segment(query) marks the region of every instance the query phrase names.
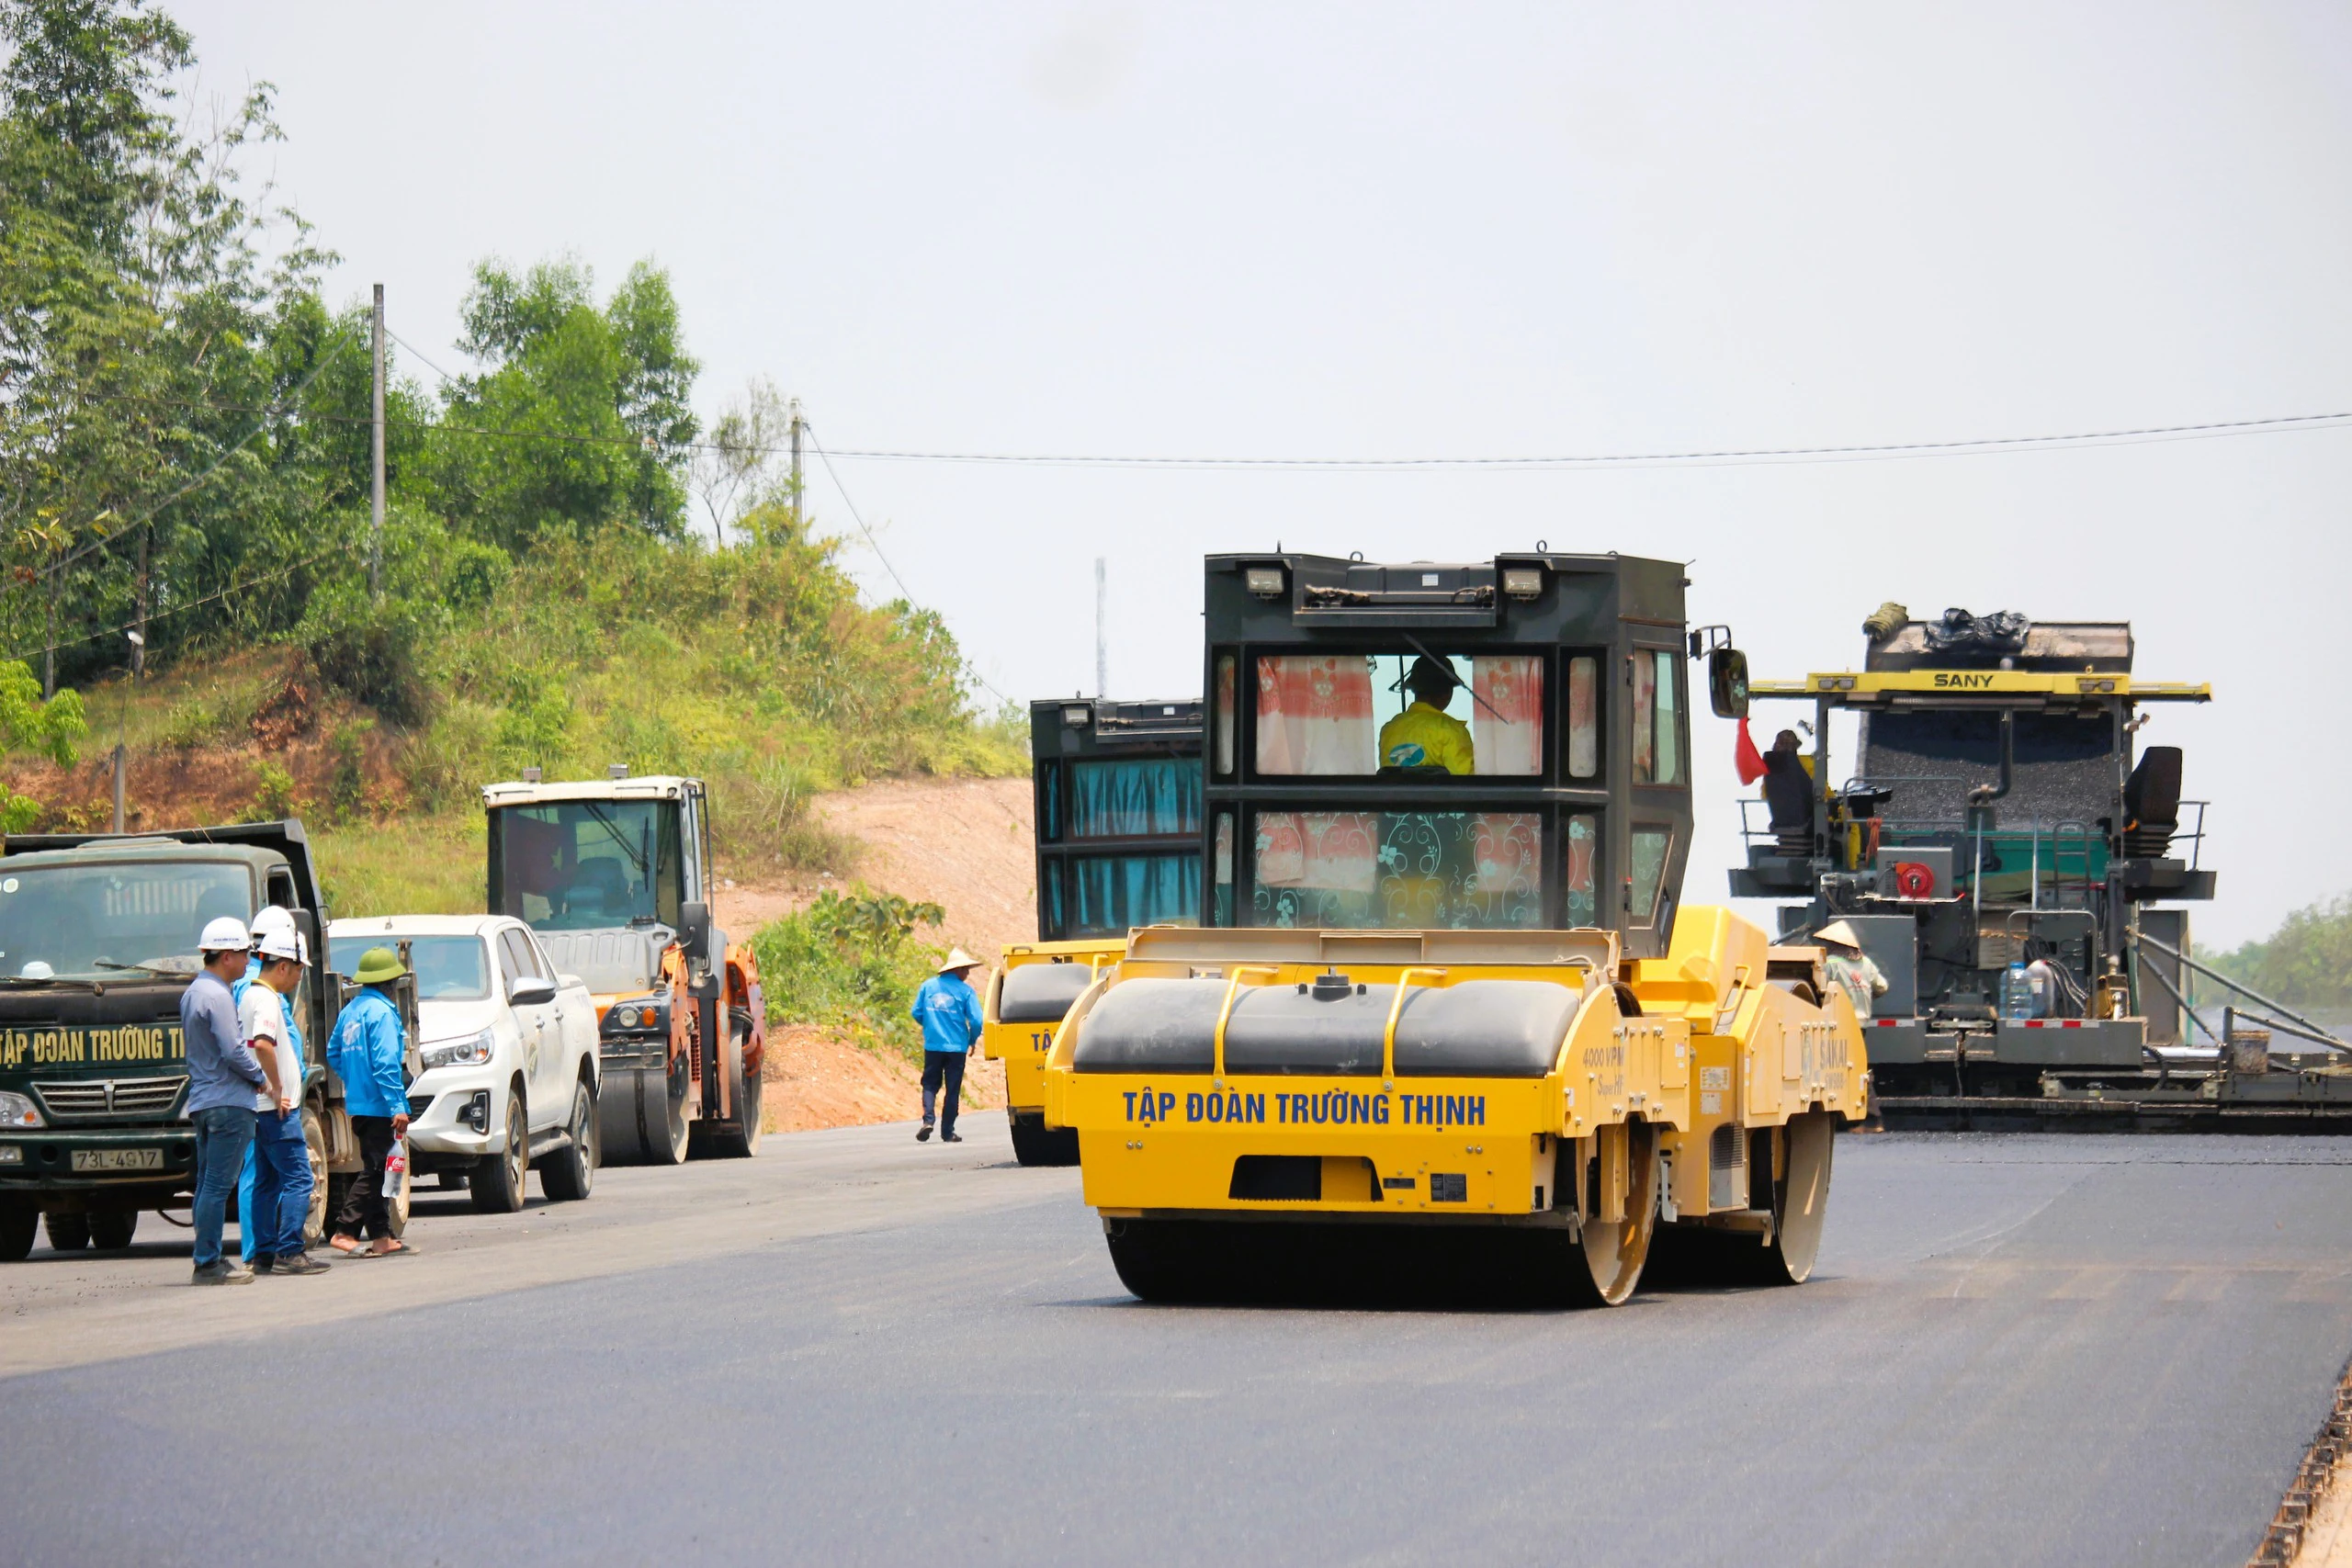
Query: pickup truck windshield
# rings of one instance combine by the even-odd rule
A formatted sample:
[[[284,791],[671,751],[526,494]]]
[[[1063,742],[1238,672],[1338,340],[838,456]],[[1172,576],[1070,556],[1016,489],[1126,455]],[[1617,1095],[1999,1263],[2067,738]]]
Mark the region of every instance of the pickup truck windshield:
[[[681,919],[682,883],[679,807],[668,800],[583,800],[503,807],[490,813],[490,903],[492,912],[516,917],[541,931],[621,927],[638,921],[677,927]]]
[[[195,973],[197,941],[206,921],[222,915],[249,919],[254,908],[251,874],[242,863],[158,861],[15,868],[0,862],[0,976],[31,978],[123,979],[125,970],[152,966],[178,976]]]
[[[479,1000],[489,997],[489,967],[484,940],[475,934],[408,937],[419,1000]],[[337,936],[330,940],[329,964],[334,972],[346,976],[355,973],[364,953],[373,946],[395,946],[401,939],[395,935]]]

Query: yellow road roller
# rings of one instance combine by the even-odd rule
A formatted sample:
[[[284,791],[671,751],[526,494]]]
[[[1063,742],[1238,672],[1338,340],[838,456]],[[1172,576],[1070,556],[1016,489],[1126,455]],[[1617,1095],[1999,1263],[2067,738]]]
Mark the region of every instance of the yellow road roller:
[[[1010,1131],[1016,1156],[1023,1165],[1073,1165],[1079,1158],[1075,1134],[1044,1126],[1044,1060],[1058,1021],[1103,961],[1116,962],[1128,929],[1162,922],[1197,924],[1202,883],[1200,816],[1202,705],[1198,699],[1111,701],[1080,697],[1032,703],[1031,714],[1039,942],[1007,946],[984,997],[983,1055],[1004,1064]]]
[[[1814,947],[1780,947],[1730,910],[1679,906],[1690,828],[1690,637],[1679,563],[1541,551],[1479,563],[1386,565],[1290,554],[1210,558],[1206,583],[1208,726],[1204,760],[1204,927],[1136,930],[1069,1004],[1046,1056],[1046,1123],[1076,1132],[1086,1201],[1098,1210],[1121,1280],[1147,1301],[1204,1300],[1278,1270],[1315,1278],[1390,1256],[1475,1260],[1544,1299],[1620,1303],[1634,1292],[1662,1226],[1728,1270],[1794,1283],[1811,1272],[1826,1210],[1834,1130],[1868,1113],[1868,1067],[1853,1006]],[[1707,651],[1707,683],[1719,711],[1745,702],[1743,660],[1721,645]]]

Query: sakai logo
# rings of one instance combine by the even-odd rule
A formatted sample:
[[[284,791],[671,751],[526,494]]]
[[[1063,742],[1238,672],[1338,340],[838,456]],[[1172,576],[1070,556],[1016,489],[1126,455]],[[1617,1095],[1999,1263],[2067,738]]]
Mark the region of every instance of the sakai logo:
[[[1995,679],[1994,672],[1938,671],[1933,673],[1933,686],[1939,689],[1984,689],[1992,687]]]

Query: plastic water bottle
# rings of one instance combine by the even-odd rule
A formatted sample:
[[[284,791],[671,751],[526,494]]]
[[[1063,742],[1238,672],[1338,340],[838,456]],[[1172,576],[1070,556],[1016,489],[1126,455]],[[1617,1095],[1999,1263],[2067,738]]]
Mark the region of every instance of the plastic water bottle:
[[[2042,1019],[2057,1016],[2060,988],[2055,968],[2047,959],[2038,958],[2027,965],[2026,972],[2030,985],[2032,1018]]]
[[[2002,977],[2000,998],[2000,1016],[2007,1020],[2029,1020],[2034,1015],[2031,982],[2023,961],[2012,963]]]
[[[383,1187],[383,1197],[388,1203],[396,1202],[407,1178],[408,1159],[404,1139],[395,1139],[387,1156]]]

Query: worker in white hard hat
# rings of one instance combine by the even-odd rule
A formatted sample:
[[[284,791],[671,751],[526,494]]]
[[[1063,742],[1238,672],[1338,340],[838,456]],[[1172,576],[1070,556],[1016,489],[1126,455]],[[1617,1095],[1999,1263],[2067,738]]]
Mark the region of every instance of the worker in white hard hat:
[[[955,1128],[967,1054],[982,1036],[983,1012],[968,978],[980,963],[956,946],[917,993],[910,1011],[923,1032],[924,1059],[921,1087],[922,1120],[916,1141],[927,1141],[933,1133],[935,1099],[944,1091],[944,1103],[938,1108],[938,1125],[942,1143],[962,1142]]]
[[[276,1085],[266,1104],[256,1104],[256,1128],[252,1157],[254,1179],[247,1207],[241,1209],[241,1230],[250,1241],[246,1253],[254,1272],[300,1276],[325,1272],[327,1265],[308,1257],[304,1234],[313,1190],[313,1178],[305,1137],[301,1100],[305,1075],[300,1039],[292,1028],[288,1001],[300,982],[308,957],[306,944],[289,919],[272,922],[259,936],[251,958],[260,965],[240,1000],[239,1020],[248,1045],[257,1054],[274,1056]]]
[[[1852,1002],[1858,1021],[1866,1021],[1871,1017],[1873,999],[1888,991],[1889,982],[1861,947],[1860,939],[1848,920],[1839,919],[1815,932],[1815,941],[1825,948],[1825,961],[1831,982],[1845,989]]]
[[[201,968],[181,997],[180,1010],[184,1055],[189,1085],[186,1107],[196,1132],[196,1189],[192,1202],[195,1269],[192,1282],[200,1285],[251,1282],[252,1272],[220,1256],[228,1198],[255,1130],[255,1091],[277,1094],[275,1059],[259,1061],[246,1045],[230,987],[246,965],[250,936],[243,919],[228,915],[209,921],[197,942]]]
[[[281,906],[270,904],[255,914],[250,927],[253,946],[244,975],[231,987],[242,1023],[248,994],[259,982],[264,965],[262,946],[273,937],[281,936],[294,941],[303,966],[310,963],[306,940],[300,937],[292,913]],[[252,1268],[265,1253],[259,1243],[264,1225],[253,1217],[265,1212],[255,1207],[256,1157],[264,1132],[263,1120],[270,1108],[257,1108],[256,1145],[249,1150],[241,1172],[238,1190],[242,1258]],[[285,1022],[284,1043],[290,1044],[294,1059],[293,1094],[298,1102],[301,1100],[305,1042],[294,1011],[293,986],[278,991],[278,1004]],[[248,1029],[248,1043],[254,1038]]]

